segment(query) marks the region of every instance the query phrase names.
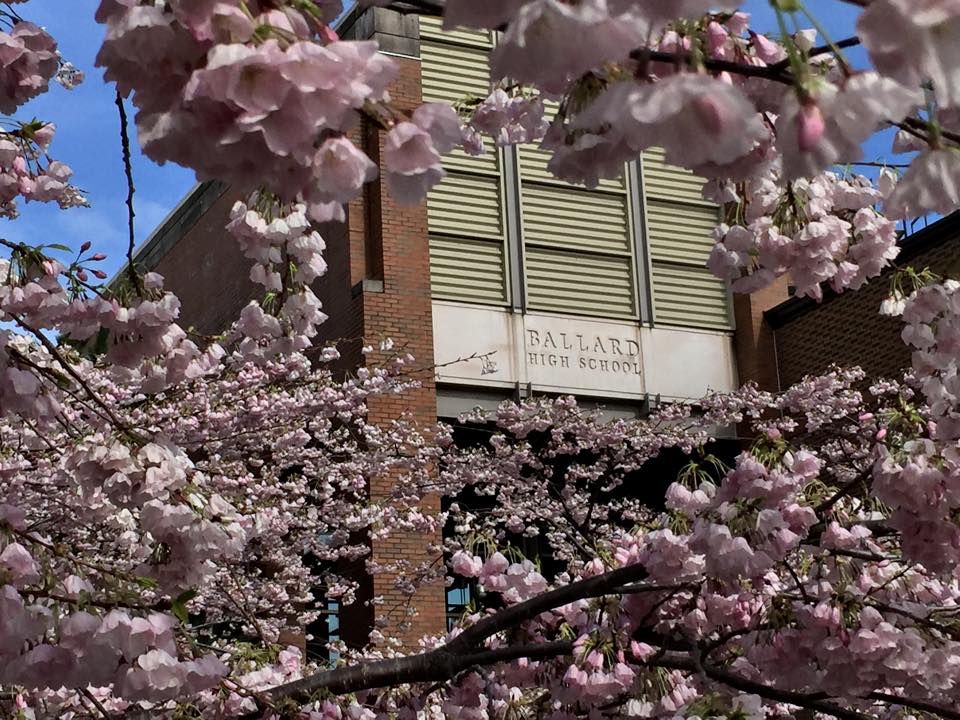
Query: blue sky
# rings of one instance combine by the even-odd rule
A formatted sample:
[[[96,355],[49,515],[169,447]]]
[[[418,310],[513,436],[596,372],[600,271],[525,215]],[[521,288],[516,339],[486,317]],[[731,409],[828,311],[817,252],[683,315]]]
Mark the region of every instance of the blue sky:
[[[103,83],[101,70],[94,67],[94,60],[103,37],[103,28],[92,20],[99,0],[34,0],[17,8],[22,16],[46,28],[57,39],[63,56],[86,72],[87,80],[75,90],[67,91],[53,82],[49,92],[22,107],[15,117],[22,120],[34,117],[57,124],[57,134],[51,149],[52,156],[70,165],[74,172],[74,183],[87,192],[92,207],[61,211],[55,204],[19,203],[21,217],[13,221],[0,220],[0,238],[37,243],[57,242],[76,248],[86,240],[109,257],[101,266],[110,273],[122,265],[127,243],[126,188],[119,138],[119,121],[112,87]],[[144,158],[133,140],[138,240],[144,239],[194,183],[193,172],[171,165],[161,167]],[[128,105],[132,125],[133,108]]]
[[[102,72],[93,65],[104,31],[92,18],[100,0],[35,0],[18,8],[23,16],[47,28],[59,42],[63,55],[87,73],[87,81],[77,89],[69,92],[53,84],[51,91],[22,108],[17,117],[23,119],[37,118],[57,124],[57,137],[51,149],[53,156],[69,164],[75,170],[74,183],[87,191],[92,207],[64,211],[42,204],[21,204],[21,217],[14,221],[0,220],[0,238],[35,243],[57,242],[76,248],[87,239],[108,256],[102,268],[112,273],[123,263],[126,244],[126,189],[119,143],[119,124],[112,87],[102,83]],[[141,242],[194,184],[193,172],[174,165],[158,166],[141,155],[134,139],[134,171],[136,187],[137,239]],[[851,34],[857,9],[838,0],[810,0],[807,5],[837,40]],[[775,31],[775,17],[765,0],[750,0],[743,8],[753,14],[756,29]],[[868,159],[882,159],[889,147],[889,139],[868,145]],[[853,49],[848,56],[855,65],[864,65],[862,50]]]

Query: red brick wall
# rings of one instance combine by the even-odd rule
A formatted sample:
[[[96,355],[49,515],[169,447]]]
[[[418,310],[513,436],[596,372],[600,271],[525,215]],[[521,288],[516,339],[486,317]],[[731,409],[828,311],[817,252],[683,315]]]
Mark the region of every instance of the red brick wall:
[[[882,300],[889,294],[890,276],[886,274],[871,281],[861,289],[831,297],[820,305],[787,322],[775,330],[776,348],[782,386],[786,388],[808,374],[819,373],[832,364],[843,366],[860,366],[872,377],[894,377],[910,364],[910,352],[900,336],[903,325],[900,319],[881,316],[878,311]],[[960,259],[960,241],[946,240],[927,251],[899,264],[920,270],[926,267],[938,272],[946,272]]]
[[[369,271],[382,269],[383,293],[364,293],[363,311],[365,334],[371,342],[387,336],[415,357],[417,366],[429,366],[433,358],[432,313],[426,206],[408,207],[397,204],[379,181],[370,188],[367,217],[372,219],[368,227],[366,252],[362,255]],[[402,396],[375,398],[370,403],[370,418],[376,422],[388,422],[405,413],[424,427],[436,422],[436,394],[432,371],[418,374],[423,386]],[[442,585],[436,584],[421,591],[415,599],[417,616],[410,618],[409,630],[402,635],[411,640],[425,634],[445,630],[445,594]],[[428,559],[427,545],[439,543],[441,537],[403,534],[393,536],[374,546],[375,557],[383,561],[408,559],[417,562]],[[401,73],[390,92],[394,103],[401,108],[413,108],[421,102],[420,64],[417,60],[397,58]],[[405,619],[394,608],[404,607],[404,598],[394,588],[392,578],[375,577],[374,592],[385,599],[384,610],[395,612],[389,620]],[[367,133],[367,152],[376,159],[381,153],[382,134]],[[372,493],[389,493],[393,481],[385,476],[373,484]],[[439,500],[431,499],[427,506],[434,512],[439,511]]]
[[[236,319],[240,311],[251,299],[262,295],[262,289],[249,280],[251,262],[243,256],[237,244],[224,228],[228,220],[230,210],[236,201],[243,198],[241,194],[229,188],[177,241],[152,269],[165,277],[165,286],[179,296],[181,303],[181,323],[185,328],[192,327],[199,333],[210,335],[219,334]]]

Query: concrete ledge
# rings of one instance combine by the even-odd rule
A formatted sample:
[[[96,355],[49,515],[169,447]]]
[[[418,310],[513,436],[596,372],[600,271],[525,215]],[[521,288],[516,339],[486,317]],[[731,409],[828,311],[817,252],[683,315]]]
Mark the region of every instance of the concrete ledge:
[[[404,14],[384,8],[374,7],[362,12],[350,13],[342,22],[338,30],[343,39],[358,40],[374,40],[378,42],[381,51],[416,58],[420,58],[419,27],[419,17],[414,14]]]
[[[366,279],[353,286],[352,291],[352,297],[355,298],[364,293],[384,293],[384,284],[382,280]]]

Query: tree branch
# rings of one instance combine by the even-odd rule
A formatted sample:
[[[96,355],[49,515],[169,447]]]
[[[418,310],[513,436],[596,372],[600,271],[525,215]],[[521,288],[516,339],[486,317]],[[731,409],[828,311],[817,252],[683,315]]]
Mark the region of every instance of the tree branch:
[[[776,66],[755,66],[732,61],[697,56],[696,60],[701,63],[706,69],[717,72],[727,72],[746,77],[757,77],[784,84],[793,84],[793,77],[786,74]],[[694,54],[690,52],[670,52],[641,48],[631,52],[630,57],[642,63],[652,61],[674,64],[680,63],[689,64],[694,58]]]
[[[416,14],[434,17],[442,17],[445,10],[445,3],[435,0],[397,0],[390,4],[389,8],[403,14]]]
[[[31,326],[17,315],[11,313],[10,316],[17,325],[34,335],[37,339],[57,361],[60,366],[73,378],[89,397],[106,415],[110,422],[130,438],[142,444],[145,440],[117,417],[112,410],[93,390],[86,381],[77,371],[63,356],[55,345],[39,330]]]
[[[842,487],[837,490],[831,497],[822,502],[814,508],[814,513],[819,517],[832,508],[838,502],[845,497],[849,495],[861,485],[866,489],[866,483],[870,476],[872,468],[867,467],[852,480]]]
[[[820,694],[813,695],[784,690],[752,681],[714,666],[704,664],[700,666],[691,658],[685,657],[660,657],[649,664],[653,666],[692,672],[702,671],[709,679],[745,693],[756,694],[766,699],[789,704],[834,716],[840,720],[876,720],[872,717],[849,709],[828,701]]]
[[[83,697],[91,703],[102,717],[106,720],[111,720],[111,716],[101,702],[92,694],[88,688],[79,688],[78,691]]]
[[[516,604],[480,620],[463,631],[445,647],[452,652],[463,652],[475,647],[497,633],[534,618],[542,613],[578,600],[609,594],[613,588],[642,580],[647,576],[645,568],[639,564],[635,564],[551,590],[529,600]]]
[[[697,57],[706,68],[718,72],[728,72],[743,76],[764,78],[776,82],[791,84],[794,79],[783,72],[789,68],[789,61],[785,60],[768,66],[755,66],[718,59]],[[443,17],[446,3],[436,0],[396,0],[387,7],[402,14],[416,14],[434,17]],[[648,48],[639,48],[631,53],[630,58],[641,61],[656,61],[668,63],[689,63],[694,57],[692,53],[686,52],[677,53],[652,50]],[[813,47],[807,55],[813,57],[833,52],[837,49],[852,47],[860,44],[860,39],[855,36],[842,39],[834,43]],[[866,0],[861,0],[858,4],[866,4]]]
[[[825,44],[811,48],[808,54],[810,58],[831,52],[836,48],[842,49],[859,45],[861,42],[859,38],[855,36],[851,36],[840,40],[832,44]],[[789,57],[770,66],[770,68],[776,68],[781,71],[789,68]]]
[[[336,692],[349,692],[415,682],[435,682],[448,680],[466,668],[479,664],[479,659],[488,664],[523,657],[555,656],[568,653],[561,641],[531,646],[516,646],[493,650],[478,650],[483,642],[501,631],[512,628],[545,612],[579,600],[611,594],[611,590],[646,578],[646,570],[639,563],[551,590],[485,617],[465,630],[444,646],[425,653],[323,672],[271,689],[268,694],[272,697],[282,697],[313,692],[321,688]]]
[[[907,698],[897,695],[879,692],[874,692],[867,696],[870,699],[886,703],[899,705],[952,720],[960,720],[960,711],[941,706],[924,701]]]
[[[565,640],[528,645],[509,645],[499,648],[464,654],[451,653],[448,646],[430,652],[336,669],[316,674],[269,690],[266,695],[274,700],[286,697],[312,693],[321,689],[338,694],[411,683],[449,681],[468,668],[487,666],[523,658],[540,660],[572,654],[574,642]]]

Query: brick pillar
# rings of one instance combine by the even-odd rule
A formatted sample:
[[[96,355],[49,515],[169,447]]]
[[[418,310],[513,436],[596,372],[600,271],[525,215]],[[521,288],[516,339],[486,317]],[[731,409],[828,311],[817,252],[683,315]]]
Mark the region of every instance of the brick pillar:
[[[415,357],[419,366],[429,366],[433,359],[432,310],[426,204],[413,207],[399,205],[387,192],[381,179],[370,185],[362,201],[350,206],[349,231],[355,295],[359,294],[363,336],[373,345],[386,336]],[[393,105],[401,110],[413,110],[422,101],[418,19],[375,7],[359,15],[353,29],[355,38],[376,38],[383,50],[411,57],[393,57],[401,72],[389,91]],[[422,588],[411,603],[394,586],[394,577],[374,576],[371,591],[384,600],[375,610],[377,621],[389,623],[391,637],[400,637],[412,646],[421,636],[445,631],[445,592],[441,582]],[[401,396],[371,398],[368,416],[373,423],[387,423],[405,414],[425,429],[436,423],[436,392],[432,372],[420,375],[422,386]],[[428,554],[428,546],[440,544],[440,534],[429,535],[402,533],[373,544],[374,559],[383,562],[406,560],[414,564],[436,559]],[[368,154],[383,167],[382,150],[384,134],[366,122],[356,136]],[[390,492],[394,481],[390,476],[373,479],[370,494],[381,497]],[[427,499],[425,510],[439,512],[439,498]],[[416,612],[408,616],[408,606]],[[376,362],[376,352],[369,359]]]
[[[764,322],[763,313],[788,299],[788,280],[786,276],[778,279],[768,287],[748,295],[734,294],[734,312],[736,328],[735,337],[735,346],[740,382],[755,381],[762,390],[775,391],[780,389],[776,349],[773,330]]]

